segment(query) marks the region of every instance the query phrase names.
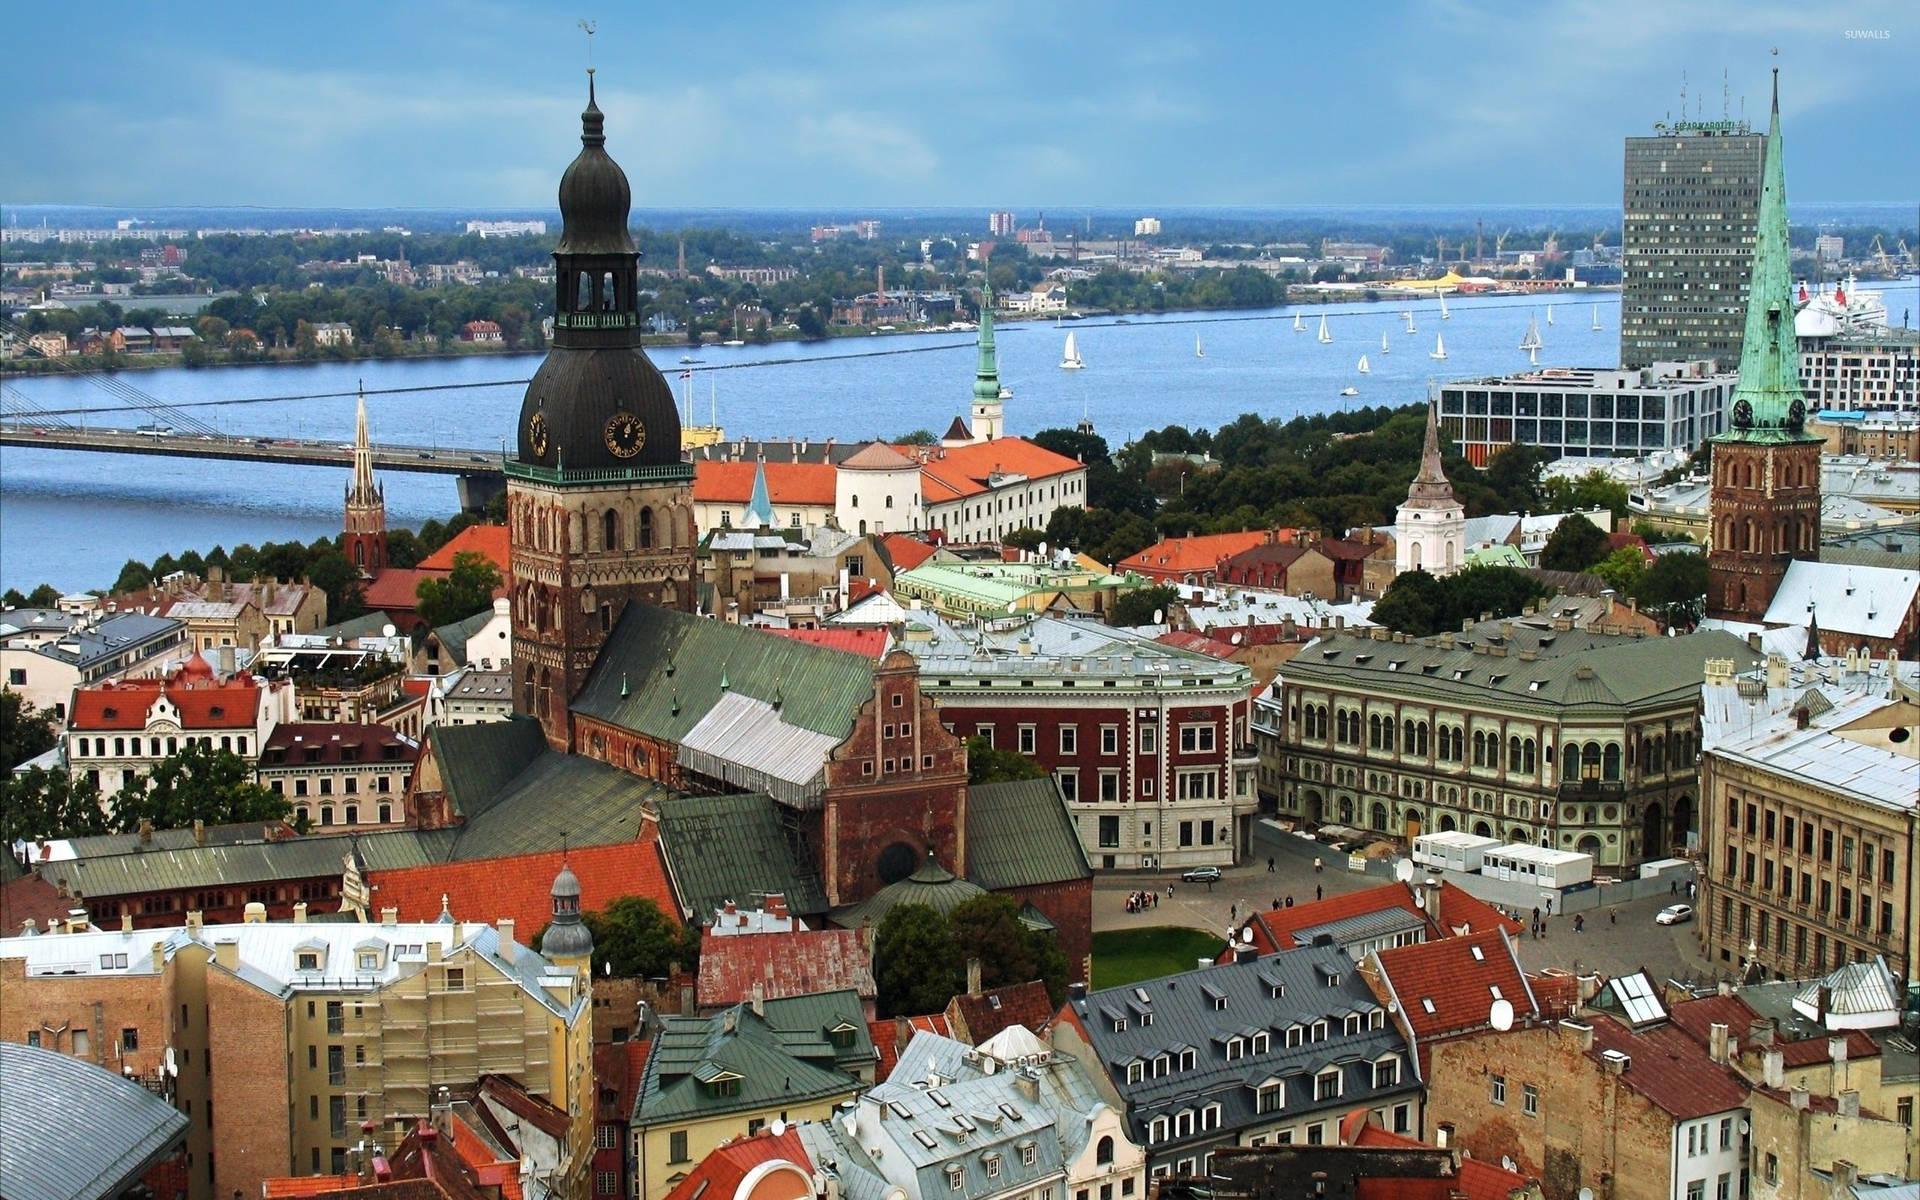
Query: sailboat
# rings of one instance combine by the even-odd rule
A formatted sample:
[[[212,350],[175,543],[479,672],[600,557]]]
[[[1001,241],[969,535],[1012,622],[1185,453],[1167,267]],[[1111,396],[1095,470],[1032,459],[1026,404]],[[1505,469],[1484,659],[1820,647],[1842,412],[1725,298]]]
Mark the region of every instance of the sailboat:
[[[1448,356],[1444,344],[1443,335],[1436,334],[1436,345],[1434,350],[1430,352],[1429,357],[1438,360],[1445,360]]]
[[[1294,318],[1293,329],[1296,332],[1306,332],[1303,315],[1297,313]]]
[[[1317,340],[1323,344],[1331,343],[1333,340],[1328,328],[1326,319],[1323,315],[1320,322]]]
[[[1063,358],[1059,367],[1064,370],[1076,370],[1084,368],[1085,364],[1078,351],[1075,333],[1070,331],[1066,334],[1063,352]]]
[[[1539,330],[1537,319],[1530,316],[1526,331],[1519,345],[1520,350],[1536,351],[1544,346]]]
[[[1598,311],[1597,303],[1592,310],[1592,319],[1590,327],[1591,331],[1600,331],[1602,328]]]
[[[1446,320],[1450,319],[1450,313],[1443,294],[1438,297],[1440,306],[1440,315],[1441,319]]]
[[[1360,374],[1370,374],[1370,365],[1367,356],[1363,354],[1358,361],[1357,369]]]
[[[1408,334],[1413,334],[1417,332],[1414,317],[1412,312],[1409,310],[1402,313],[1405,318],[1407,323],[1405,332]]]
[[[1388,335],[1383,333],[1381,339],[1381,351],[1384,355],[1390,353],[1390,347]]]
[[[1202,343],[1201,336],[1196,333],[1195,352],[1196,358],[1204,358],[1205,354]]]
[[[1554,325],[1553,307],[1549,303],[1546,307],[1546,321],[1549,326]]]
[[[1357,396],[1359,393],[1357,388],[1351,386],[1342,390],[1338,395],[1345,397]]]

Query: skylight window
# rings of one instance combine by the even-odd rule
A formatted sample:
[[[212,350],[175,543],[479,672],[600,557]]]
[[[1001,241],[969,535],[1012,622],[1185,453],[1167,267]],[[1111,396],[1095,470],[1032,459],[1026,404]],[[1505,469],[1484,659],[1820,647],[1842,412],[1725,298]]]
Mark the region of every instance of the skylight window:
[[[1431,999],[1427,997],[1422,997],[1421,1004],[1424,1012],[1430,1015],[1435,1013],[1436,1009]]]

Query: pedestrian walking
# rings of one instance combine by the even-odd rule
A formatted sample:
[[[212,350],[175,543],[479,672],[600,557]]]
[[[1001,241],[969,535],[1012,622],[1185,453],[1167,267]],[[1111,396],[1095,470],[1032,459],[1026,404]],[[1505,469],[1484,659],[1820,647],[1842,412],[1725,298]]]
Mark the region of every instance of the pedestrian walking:
[[[1536,905],[1531,912],[1532,922],[1536,927],[1539,924],[1541,916],[1541,909]]]
[[[1281,907],[1281,903],[1280,898],[1276,896],[1272,902],[1272,910],[1279,910]]]
[[[1324,868],[1324,861],[1316,856],[1315,863],[1315,870],[1316,874],[1323,872]]]
[[[1323,889],[1321,885],[1316,884],[1316,901],[1323,899]]]
[[[1175,892],[1174,884],[1170,882],[1167,886],[1167,895],[1170,900],[1174,897],[1174,890]]]
[[[1235,905],[1230,905],[1230,923],[1237,923],[1237,904]]]
[[[1546,902],[1545,909],[1546,914],[1549,918],[1553,913],[1553,900],[1549,897]]]
[[[1609,921],[1610,925],[1617,925],[1617,909],[1610,909],[1609,914]]]
[[[1677,895],[1678,891],[1678,881],[1677,878],[1670,881],[1670,895]]]
[[[1574,918],[1574,927],[1576,934],[1584,933],[1584,915],[1576,914]]]
[[[1290,908],[1294,906],[1294,900],[1291,894],[1287,894],[1284,898],[1284,908]]]

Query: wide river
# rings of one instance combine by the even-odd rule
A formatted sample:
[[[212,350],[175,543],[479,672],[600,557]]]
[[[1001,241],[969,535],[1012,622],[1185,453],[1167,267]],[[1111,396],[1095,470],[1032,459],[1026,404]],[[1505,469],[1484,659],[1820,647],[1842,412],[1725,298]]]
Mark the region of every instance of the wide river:
[[[1618,293],[1558,293],[1548,297],[1449,297],[1445,322],[1435,301],[1386,301],[1251,312],[1189,313],[998,327],[1008,429],[1017,434],[1076,423],[1084,412],[1111,444],[1171,423],[1214,428],[1248,411],[1283,419],[1347,406],[1409,403],[1424,397],[1429,381],[1512,371],[1528,363],[1518,346],[1531,315],[1540,321],[1543,365],[1602,366],[1617,362]],[[331,534],[340,530],[344,470],[6,447],[0,451],[0,586],[27,590],[44,581],[68,591],[109,586],[128,558],[150,561],[162,553]],[[364,384],[375,441],[497,449],[512,434],[525,382],[539,362],[533,355],[139,372],[18,379],[5,382],[9,411],[87,409],[59,419],[129,428],[155,419],[128,402],[156,398],[234,435],[352,439],[354,389]],[[944,429],[968,404],[975,361],[973,334],[906,334],[814,343],[701,349],[691,384],[681,382],[683,348],[651,351],[678,390],[691,390],[695,418],[705,424],[712,405],[729,436],[852,440]],[[390,473],[383,476],[390,523],[413,525],[457,510],[451,477]],[[1074,332],[1085,370],[1060,370],[1064,335]],[[1437,333],[1444,335],[1448,359],[1430,359]],[[1323,315],[1334,341],[1323,345],[1316,336]],[[1418,332],[1407,334],[1401,310],[1412,310]],[[1302,313],[1308,332],[1292,330],[1294,312]]]

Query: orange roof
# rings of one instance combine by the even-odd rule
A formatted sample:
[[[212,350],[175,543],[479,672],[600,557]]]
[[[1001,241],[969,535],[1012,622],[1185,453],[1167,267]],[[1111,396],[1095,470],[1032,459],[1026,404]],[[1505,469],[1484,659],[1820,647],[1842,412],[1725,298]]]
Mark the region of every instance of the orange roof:
[[[510,531],[507,525],[477,524],[464,529],[418,565],[419,570],[447,574],[453,570],[455,556],[462,553],[479,553],[495,565],[504,578],[510,575]]]
[[[449,910],[460,919],[493,923],[507,918],[516,921],[515,940],[526,946],[549,921],[552,911],[550,889],[563,861],[580,878],[583,911],[596,911],[620,896],[635,895],[652,899],[677,925],[678,916],[657,843],[627,842],[501,858],[442,863],[367,873],[377,908],[398,908],[400,921],[431,922],[441,913],[443,894]]]
[[[1122,573],[1130,570],[1150,575],[1157,575],[1214,570],[1219,561],[1266,543],[1270,538],[1284,535],[1266,529],[1239,532],[1164,539],[1114,565],[1115,572]]]
[[[265,1179],[262,1185],[262,1194],[265,1200],[275,1200],[282,1197],[308,1197],[355,1189],[360,1185],[359,1177],[350,1175],[312,1175]]]
[[[858,929],[818,929],[771,933],[704,935],[701,941],[696,994],[700,1008],[726,1007],[751,998],[756,984],[768,1000],[828,991],[855,990],[863,999],[874,995],[875,985],[865,939]]]
[[[362,598],[365,608],[370,611],[385,611],[391,614],[411,614],[418,607],[417,586],[423,579],[441,578],[445,572],[414,568],[385,567],[363,585]]]
[[[1045,478],[1085,469],[1082,463],[1039,446],[1022,438],[1007,437],[931,453],[922,465],[922,490],[924,498],[932,503],[986,492],[988,478],[995,473],[1025,476],[1030,479]]]
[[[253,729],[256,720],[260,687],[248,677],[237,677],[221,684],[184,668],[164,683],[156,677],[112,682],[77,690],[68,727],[76,731],[144,729],[149,711],[163,694],[179,711],[181,728],[188,731],[215,729]]]
[[[766,627],[766,632],[793,640],[861,655],[877,661],[884,655],[889,639],[888,633],[881,629],[836,628],[812,629]]]
[[[949,1017],[957,1016],[969,1040],[976,1046],[1017,1023],[1035,1034],[1042,1034],[1056,1014],[1043,981],[1036,981],[985,991],[978,995],[963,993],[954,996],[949,1003]]]
[[[782,1162],[793,1164],[803,1173],[811,1174],[812,1166],[795,1125],[786,1124],[778,1135],[766,1130],[723,1143],[712,1151],[667,1194],[666,1200],[691,1200],[695,1197],[711,1196],[711,1200],[736,1200],[740,1187],[752,1171],[763,1164]],[[757,1197],[764,1193],[757,1185],[750,1194]],[[801,1187],[805,1181],[795,1179],[795,1187]]]
[[[765,463],[769,500],[776,505],[804,505],[832,508],[836,502],[836,467],[829,463]],[[695,462],[694,498],[696,502],[744,506],[751,499],[756,463],[747,461],[719,461],[700,459]]]
[[[1536,1014],[1523,971],[1511,946],[1501,929],[1490,928],[1459,936],[1378,951],[1379,962],[1408,1023],[1417,1038],[1430,1039],[1490,1029],[1490,1010],[1496,994],[1511,1003],[1519,1020]]]
[[[1426,919],[1440,938],[1504,927],[1509,934],[1517,934],[1522,926],[1477,898],[1443,881],[1440,885],[1440,920],[1436,924],[1414,901],[1412,892],[1407,885],[1392,883],[1281,909],[1256,912],[1249,923],[1255,948],[1262,954],[1297,948],[1294,936],[1300,931],[1357,916],[1398,908]]]
[[[951,1036],[951,1028],[944,1014],[925,1015],[873,1021],[868,1023],[871,1039],[879,1056],[875,1077],[876,1084],[885,1081],[897,1063],[899,1053],[916,1032],[930,1032],[944,1037]],[[906,1037],[901,1039],[901,1023],[905,1024]]]
[[[1470,1200],[1508,1200],[1513,1191],[1527,1188],[1532,1181],[1525,1176],[1476,1157],[1462,1155],[1454,1178],[1440,1180],[1362,1179],[1358,1196],[1397,1200],[1428,1193],[1415,1190],[1431,1183],[1446,1186],[1431,1193],[1443,1199],[1456,1193]],[[1397,1148],[1428,1148],[1415,1139],[1388,1131],[1378,1124],[1366,1122],[1349,1138],[1349,1144],[1362,1147]]]
[[[881,541],[896,573],[913,569],[931,558],[935,552],[935,548],[927,543],[903,534],[894,533],[885,535]]]

